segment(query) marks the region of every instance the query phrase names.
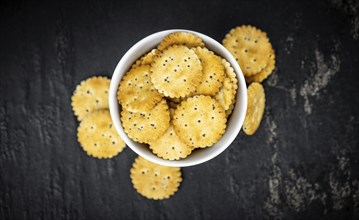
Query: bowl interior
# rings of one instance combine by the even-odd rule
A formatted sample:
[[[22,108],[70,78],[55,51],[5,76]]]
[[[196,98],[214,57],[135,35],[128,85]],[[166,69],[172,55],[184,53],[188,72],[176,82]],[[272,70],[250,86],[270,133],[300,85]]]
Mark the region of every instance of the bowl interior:
[[[179,29],[174,29],[172,30],[162,31],[151,35],[143,39],[136,44],[122,57],[115,70],[111,80],[109,98],[110,112],[115,128],[121,137],[129,147],[139,155],[152,162],[162,165],[167,166],[182,167],[196,165],[202,163],[211,159],[218,155],[222,152],[231,144],[238,134],[242,126],[247,108],[247,103],[246,84],[241,70],[235,59],[233,57],[223,46],[213,39],[200,33],[192,31]],[[208,49],[213,51],[218,55],[226,59],[234,69],[237,75],[238,81],[238,86],[235,107],[227,123],[227,127],[225,132],[221,139],[217,143],[210,147],[201,149],[196,149],[186,158],[180,160],[170,161],[158,157],[149,149],[147,145],[135,142],[127,136],[122,127],[120,116],[120,112],[121,108],[117,101],[117,88],[123,76],[137,59],[158,45],[164,37],[170,33],[180,31],[193,33],[202,38]]]

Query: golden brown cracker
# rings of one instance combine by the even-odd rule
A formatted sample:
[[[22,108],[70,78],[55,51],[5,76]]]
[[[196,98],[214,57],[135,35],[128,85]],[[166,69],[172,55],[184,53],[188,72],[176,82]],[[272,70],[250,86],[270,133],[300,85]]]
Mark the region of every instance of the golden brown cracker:
[[[141,157],[137,157],[130,171],[130,175],[132,183],[137,192],[143,196],[149,199],[159,200],[163,199],[167,199],[176,193],[182,181],[181,172],[181,168],[162,166],[148,161]]]
[[[268,55],[271,52],[272,48],[266,33],[252,26],[248,25],[243,25],[232,29],[225,37],[223,41],[223,45],[227,48],[234,57],[240,66],[245,76],[250,76],[255,74],[259,72],[267,66],[269,60]]]
[[[78,128],[78,140],[80,144],[84,150],[89,155],[100,159],[103,158],[111,158],[121,152],[124,148],[126,146],[124,142],[118,134],[113,125],[109,110],[98,110],[91,113],[84,118],[81,122]]]
[[[154,106],[162,100],[162,94],[158,92],[151,82],[150,73],[150,65],[141,65],[131,69],[122,79],[119,86],[117,96],[118,100],[122,107],[129,111],[134,112],[142,112],[151,110]]]
[[[122,126],[127,134],[132,140],[142,143],[149,143],[155,140],[161,136],[167,130],[170,125],[170,117],[169,108],[165,100],[163,98],[162,101],[155,106],[154,108],[147,112],[131,112],[124,109],[122,110],[121,115]]]
[[[217,56],[211,51],[210,51],[206,48],[205,48],[198,47],[193,49],[199,58],[201,62],[203,75],[202,82],[197,86],[193,95],[210,95],[212,96],[216,94],[222,85],[222,83],[224,80],[225,76],[225,72],[224,67],[221,62],[221,59]]]
[[[265,94],[263,86],[259,83],[253,82],[255,83],[250,84],[250,85],[247,90],[248,100],[247,110],[245,118],[243,125],[243,131],[248,135],[253,135],[258,128],[262,119],[265,107]]]
[[[154,152],[153,153],[162,158],[168,160],[177,160],[182,158],[186,158],[192,152],[193,148],[182,141],[176,134],[173,128],[173,126],[170,126],[164,134],[156,140],[149,145],[150,149]]]
[[[174,128],[178,136],[187,144],[193,147],[198,148],[202,148],[211,146],[220,139],[225,131],[226,125],[226,115],[224,110],[218,102],[209,96],[204,96],[196,96],[189,98],[181,103],[177,108],[173,120]]]
[[[87,79],[81,82],[76,88],[71,98],[71,103],[74,113],[79,121],[80,121],[88,114],[96,110],[103,109],[109,109],[108,98],[108,93],[110,85],[110,80],[106,77],[96,77],[96,76]]]
[[[151,67],[151,78],[154,85],[159,92],[163,93],[166,97],[176,98],[183,97],[191,93],[198,86],[202,79],[202,65],[194,51],[187,48],[187,47],[179,45],[174,45],[169,47],[156,57]]]
[[[195,34],[184,32],[176,32],[168,35],[164,38],[158,46],[158,50],[162,51],[170,46],[175,45],[184,45],[188,47],[189,48],[200,47],[204,47],[205,45],[202,40],[202,39],[195,35]]]

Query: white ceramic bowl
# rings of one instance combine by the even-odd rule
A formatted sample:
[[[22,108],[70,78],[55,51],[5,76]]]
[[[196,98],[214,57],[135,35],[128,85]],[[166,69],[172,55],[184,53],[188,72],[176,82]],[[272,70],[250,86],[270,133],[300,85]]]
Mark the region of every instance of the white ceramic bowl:
[[[112,76],[109,95],[109,104],[111,116],[116,130],[128,146],[139,155],[144,158],[155,163],[166,166],[181,167],[191,166],[203,163],[215,157],[224,151],[234,140],[238,134],[242,126],[246,112],[247,106],[247,93],[245,80],[241,70],[235,59],[228,50],[215,40],[203,34],[193,31],[178,29],[173,29],[155,33],[141,40],[128,50],[119,62]],[[120,115],[121,108],[117,100],[117,89],[122,78],[136,60],[149,51],[157,46],[165,36],[173,32],[178,32],[180,31],[194,33],[204,41],[206,47],[227,60],[235,70],[238,80],[238,87],[235,107],[232,114],[228,120],[226,130],[223,136],[217,143],[210,147],[196,150],[186,158],[179,160],[172,161],[163,159],[156,156],[146,145],[135,142],[127,136],[121,124]]]

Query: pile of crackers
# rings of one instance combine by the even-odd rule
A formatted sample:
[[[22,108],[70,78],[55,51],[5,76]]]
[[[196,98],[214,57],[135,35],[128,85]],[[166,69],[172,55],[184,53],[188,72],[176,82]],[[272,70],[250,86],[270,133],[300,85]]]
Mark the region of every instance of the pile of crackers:
[[[238,81],[235,73],[229,62],[207,49],[202,39],[192,33],[178,32],[166,36],[158,46],[137,60],[123,78],[118,89],[118,100],[122,107],[121,120],[125,131],[131,139],[138,142],[148,144],[149,148],[159,157],[169,160],[176,160],[187,157],[196,148],[210,147],[220,139],[225,131],[227,119],[230,115],[234,107]],[[117,133],[113,125],[108,108],[108,95],[110,80],[106,77],[91,77],[79,84],[74,91],[72,98],[72,108],[79,122],[78,133],[78,141],[85,152],[90,156],[101,159],[111,158],[119,154],[127,146]],[[248,84],[248,107],[243,129],[246,134],[251,135],[257,130],[263,115],[265,103],[265,95],[263,87],[260,83],[271,74],[275,66],[274,51],[265,33],[252,26],[241,26],[231,30],[223,40],[223,44],[231,53],[235,57],[241,68]],[[177,192],[182,180],[180,168],[162,166],[148,161],[141,157],[136,157],[130,172],[130,176],[134,187],[142,196],[151,199],[165,199]]]
[[[166,36],[157,47],[136,61],[122,79],[118,89],[118,100],[122,107],[121,116],[122,126],[129,137],[137,142],[147,144],[154,154],[166,160],[175,160],[186,158],[194,149],[209,147],[216,143],[225,132],[227,118],[233,110],[237,88],[237,79],[234,71],[228,61],[206,48],[202,39],[192,33],[176,32]]]

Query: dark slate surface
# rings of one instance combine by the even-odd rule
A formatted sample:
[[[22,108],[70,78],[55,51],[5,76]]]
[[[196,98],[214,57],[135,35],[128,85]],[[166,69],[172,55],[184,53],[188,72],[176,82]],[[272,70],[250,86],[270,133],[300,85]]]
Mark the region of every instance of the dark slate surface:
[[[170,1],[116,2],[93,0],[82,4],[73,1],[41,2],[14,1],[10,3],[1,3],[0,14],[0,219],[245,219],[359,219],[359,97],[358,79],[359,31],[359,2],[354,0],[308,1],[236,1],[230,2],[210,1],[174,2]],[[243,24],[252,24],[267,32],[276,51],[277,68],[272,76],[264,83],[267,97],[267,104],[264,118],[258,131],[252,138],[240,133],[233,144],[221,155],[206,164],[182,169],[184,179],[178,193],[167,201],[152,201],[141,197],[132,187],[129,176],[129,170],[136,155],[128,147],[118,156],[110,160],[97,160],[86,155],[77,142],[76,137],[77,122],[70,107],[70,97],[75,87],[81,80],[94,75],[111,76],[118,61],[131,46],[142,38],[157,31],[174,28],[184,28],[199,31],[220,41],[231,28]]]

